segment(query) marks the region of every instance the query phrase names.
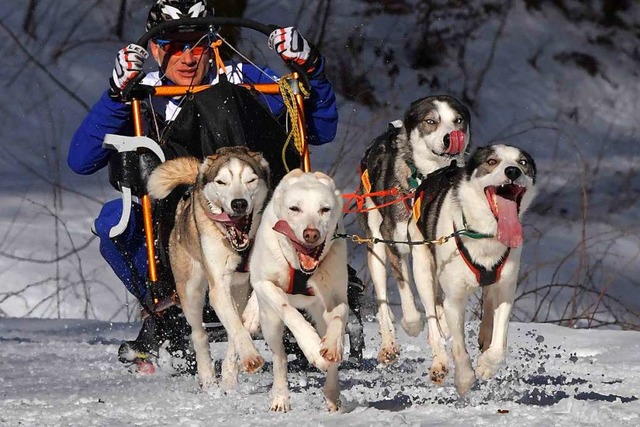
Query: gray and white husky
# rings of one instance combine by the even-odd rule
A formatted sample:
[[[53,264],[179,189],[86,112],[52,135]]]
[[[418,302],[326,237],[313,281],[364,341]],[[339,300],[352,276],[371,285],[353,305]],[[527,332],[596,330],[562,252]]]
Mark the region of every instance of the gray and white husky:
[[[408,109],[403,120],[392,122],[387,132],[375,139],[362,160],[362,193],[374,193],[398,188],[400,194],[392,196],[371,196],[366,199],[365,210],[358,215],[360,225],[370,238],[399,241],[420,240],[413,220],[411,207],[404,202],[388,204],[399,197],[409,197],[422,180],[429,174],[454,162],[458,165],[463,165],[470,138],[470,112],[464,105],[451,96],[441,95],[422,98],[413,102]],[[398,286],[403,311],[402,328],[411,336],[417,336],[424,327],[423,317],[417,309],[409,286],[410,280],[408,264],[409,246],[405,244],[368,244],[368,266],[375,289],[377,305],[377,318],[379,322],[382,342],[378,355],[379,363],[390,364],[397,359],[400,349],[396,340],[392,314],[388,303],[386,269],[389,263]],[[418,285],[417,290],[422,301],[425,305],[427,293]]]
[[[439,383],[443,381],[449,370],[448,356],[445,349],[445,340],[451,335],[456,389],[460,395],[466,394],[477,378],[490,379],[506,356],[508,324],[514,300],[523,242],[522,218],[535,196],[536,168],[533,158],[525,151],[513,146],[497,144],[476,149],[464,168],[449,169],[447,178],[438,180],[436,185],[432,185],[428,203],[422,203],[417,227],[428,241],[444,236],[453,236],[446,243],[430,246],[415,246],[413,251],[415,280],[429,292],[430,304],[425,304],[430,330],[429,341],[433,351],[432,380]],[[465,316],[469,295],[482,288],[483,312],[478,339],[482,351],[474,372],[465,346],[464,333]],[[432,326],[436,333],[431,334]]]

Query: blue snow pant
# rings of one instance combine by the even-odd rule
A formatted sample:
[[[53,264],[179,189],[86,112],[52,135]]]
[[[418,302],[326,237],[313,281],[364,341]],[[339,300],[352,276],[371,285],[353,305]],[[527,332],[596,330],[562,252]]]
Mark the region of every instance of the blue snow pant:
[[[122,212],[122,199],[106,202],[94,223],[94,230],[100,239],[100,253],[123,283],[130,293],[140,301],[149,301],[151,296],[146,282],[148,275],[148,263],[146,241],[143,227],[142,208],[138,203],[132,203],[131,216],[127,227],[121,235],[114,238],[109,237],[109,230],[119,222]]]

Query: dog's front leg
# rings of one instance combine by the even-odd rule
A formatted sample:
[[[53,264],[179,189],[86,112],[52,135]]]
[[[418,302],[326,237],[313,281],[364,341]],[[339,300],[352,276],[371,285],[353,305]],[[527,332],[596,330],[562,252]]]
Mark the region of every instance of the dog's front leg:
[[[470,390],[476,378],[470,361],[470,357],[465,346],[465,313],[468,300],[468,295],[464,289],[462,289],[463,284],[452,283],[446,288],[453,287],[452,291],[446,295],[444,302],[444,307],[446,319],[450,329],[452,340],[452,351],[455,367],[455,385],[458,393],[461,397]]]
[[[516,279],[512,280],[508,277],[488,287],[485,297],[489,300],[492,306],[485,306],[490,312],[484,312],[481,327],[481,337],[483,333],[483,327],[491,331],[491,339],[490,344],[486,350],[479,356],[476,371],[477,377],[487,380],[493,377],[493,376],[505,358],[507,346],[507,338],[509,321],[513,304],[516,284]],[[488,318],[492,320],[492,328],[486,327],[484,317],[488,314]],[[483,334],[488,335],[488,331]]]
[[[330,340],[329,335],[335,333],[339,334],[338,350],[339,359],[334,360],[327,359],[332,355],[328,352],[322,355],[326,359],[335,362],[328,367],[325,383],[323,388],[323,392],[327,408],[331,413],[336,411],[341,407],[338,374],[339,363],[342,359],[343,349],[343,342],[345,323],[339,312],[346,309],[348,314],[348,304],[345,309],[340,304],[330,311],[326,310],[324,304],[316,303],[306,308],[310,315],[319,333],[325,337],[321,340],[324,347]],[[333,331],[335,323],[343,322],[341,331]],[[324,350],[321,349],[321,355]]]
[[[376,296],[377,310],[377,319],[379,324],[381,337],[381,347],[378,354],[377,360],[383,364],[388,365],[395,362],[400,352],[400,348],[396,342],[396,337],[392,314],[388,302],[386,276],[386,249],[381,245],[370,244],[367,249],[368,264]]]
[[[401,322],[402,327],[407,334],[412,337],[417,337],[424,328],[424,320],[422,315],[418,310],[415,304],[414,296],[410,286],[411,276],[408,266],[410,265],[408,259],[408,248],[400,245],[388,245],[387,248],[392,273],[396,281],[401,301],[402,313],[403,316]],[[415,222],[409,221],[400,223],[394,227],[394,233],[387,236],[387,233],[383,233],[384,239],[399,241],[406,240],[407,236],[406,230],[409,230],[410,240],[417,241],[411,234],[410,226]]]
[[[287,355],[285,350],[283,341],[284,329],[284,324],[277,312],[271,308],[270,304],[258,297],[260,306],[259,314],[262,327],[262,331],[265,341],[272,352],[274,378],[272,387],[270,409],[279,412],[286,412],[290,410],[289,393],[287,378]]]
[[[202,389],[206,390],[216,383],[215,373],[215,368],[212,362],[208,336],[203,325],[203,309],[205,301],[206,285],[204,282],[205,276],[201,265],[195,262],[182,250],[182,246],[175,245],[175,252],[172,259],[180,259],[186,263],[191,263],[191,269],[175,270],[174,277],[183,312],[191,328],[191,339],[193,344],[196,357],[197,369],[199,382]],[[190,271],[190,275],[179,273],[185,271]],[[182,257],[178,258],[178,251]]]
[[[278,316],[290,330],[296,339],[299,346],[311,364],[323,371],[326,371],[330,363],[321,356],[320,352],[321,344],[321,340],[317,332],[298,310],[290,304],[286,295],[283,290],[270,281],[252,281],[252,285],[259,298],[260,314],[261,324],[263,317],[262,312],[265,307],[268,307],[275,312]],[[264,325],[262,325],[263,331],[264,334]]]
[[[437,311],[436,302],[436,291],[435,264],[432,254],[426,245],[417,245],[412,249],[413,259],[413,268],[416,287],[420,298],[425,309],[428,329],[428,340],[432,351],[433,357],[432,365],[430,371],[431,380],[438,384],[442,384],[449,371],[449,362],[445,344],[447,337],[443,335],[448,331],[446,322],[443,316]]]
[[[247,372],[252,373],[260,369],[264,365],[264,360],[256,349],[249,332],[245,329],[232,297],[230,289],[231,283],[232,273],[226,273],[217,281],[212,277],[210,277],[210,283],[215,283],[209,287],[209,298],[220,320],[227,332],[229,339],[229,345],[234,345],[236,352],[239,354],[241,367]],[[208,276],[213,276],[210,272]]]
[[[349,308],[347,302],[342,302],[332,307],[327,307],[323,314],[324,321],[327,326],[326,331],[321,341],[321,346],[320,353],[328,362],[341,362],[343,354],[343,347],[344,337]]]
[[[242,318],[243,324],[250,334],[253,335],[257,333],[260,327],[259,313],[258,298],[255,292],[252,292],[250,296],[246,306],[242,314]]]

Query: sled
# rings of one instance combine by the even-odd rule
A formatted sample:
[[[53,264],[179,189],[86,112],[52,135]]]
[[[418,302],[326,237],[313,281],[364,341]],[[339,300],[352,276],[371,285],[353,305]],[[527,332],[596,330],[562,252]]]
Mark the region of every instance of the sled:
[[[208,89],[215,90],[215,85],[183,86],[150,86],[139,83],[144,76],[141,72],[134,84],[128,86],[125,96],[131,102],[135,136],[107,135],[102,145],[118,151],[110,157],[109,172],[111,182],[121,193],[123,205],[123,215],[119,222],[110,232],[110,237],[115,237],[125,230],[129,220],[130,208],[134,196],[138,197],[142,211],[149,269],[147,283],[153,297],[153,307],[143,307],[143,316],[154,316],[159,319],[168,312],[173,313],[162,321],[181,323],[178,334],[184,334],[186,321],[179,310],[179,305],[167,256],[159,250],[158,221],[154,221],[154,206],[145,188],[145,177],[158,163],[165,160],[164,152],[158,142],[144,134],[143,123],[142,101],[150,97],[163,97],[192,96]],[[287,106],[286,122],[290,131],[286,137],[294,139],[297,158],[292,165],[287,162],[286,167],[302,169],[307,172],[311,170],[303,102],[310,86],[307,76],[297,64],[290,63],[291,73],[282,76],[278,82],[254,84],[243,83],[238,85],[261,94],[282,96]],[[221,26],[248,28],[267,36],[278,27],[240,18],[208,17],[174,20],[157,25],[135,43],[145,47],[151,39],[160,34],[186,28],[216,34]],[[204,316],[210,341],[226,341],[226,332],[207,303]],[[354,286],[363,286],[354,274]],[[357,350],[361,358],[363,343]]]

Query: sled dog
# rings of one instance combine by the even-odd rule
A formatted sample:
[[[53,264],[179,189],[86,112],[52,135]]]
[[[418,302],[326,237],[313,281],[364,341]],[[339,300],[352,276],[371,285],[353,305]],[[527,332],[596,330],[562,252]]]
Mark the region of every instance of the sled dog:
[[[347,290],[348,275],[346,242],[342,239],[333,239],[334,233],[342,231],[342,198],[332,179],[321,172],[307,173],[297,169],[288,173],[277,186],[264,212],[258,231],[249,266],[251,284],[257,296],[262,333],[273,354],[274,379],[270,406],[273,411],[286,411],[290,409],[287,379],[287,356],[283,344],[284,327],[288,327],[309,362],[327,374],[323,391],[328,409],[335,412],[339,407],[338,365],[343,355],[343,342],[348,313]],[[314,327],[297,309],[303,309],[311,316]]]
[[[430,290],[439,290],[442,295],[430,295],[434,303],[427,305],[427,317],[434,319],[439,316],[434,307],[437,297],[439,308],[444,310],[444,317],[440,316],[440,326],[444,336],[438,335],[430,339],[433,353],[432,380],[442,382],[448,371],[448,358],[444,345],[449,333],[452,339],[452,354],[455,367],[455,385],[459,395],[465,395],[477,378],[490,379],[504,359],[507,346],[507,329],[514,299],[523,242],[522,218],[535,195],[536,167],[533,158],[523,150],[512,146],[497,144],[477,149],[464,168],[452,168],[450,176],[439,184],[429,196],[430,202],[422,204],[422,212],[416,224],[426,239],[433,240],[443,236],[451,236],[445,244],[415,247],[414,259],[424,260],[414,266],[415,280],[425,282]],[[478,338],[481,351],[474,373],[465,344],[464,326],[468,297],[480,287],[482,290],[482,317]]]
[[[470,138],[470,114],[468,109],[453,97],[442,95],[422,98],[413,102],[408,109],[403,120],[390,123],[388,131],[376,138],[367,150],[361,165],[363,194],[383,192],[397,188],[400,194],[391,196],[378,195],[366,198],[365,211],[358,214],[358,222],[368,237],[397,241],[422,240],[411,234],[412,213],[408,203],[392,203],[402,197],[410,198],[413,191],[429,173],[455,162],[462,166]],[[381,347],[378,354],[378,362],[385,364],[393,363],[398,357],[400,350],[396,340],[393,318],[388,302],[386,271],[389,263],[399,290],[403,316],[401,324],[408,335],[417,336],[424,327],[423,317],[416,307],[412,291],[409,286],[411,276],[408,266],[409,244],[370,244],[367,249],[367,261],[377,300],[377,314],[381,335]],[[416,282],[417,290],[423,304],[427,304],[427,292]],[[429,329],[430,334],[437,332]]]
[[[243,326],[239,313],[248,299],[249,285],[247,262],[269,190],[269,166],[262,156],[243,147],[224,147],[202,161],[192,157],[183,157],[167,161],[156,168],[148,179],[149,196],[160,199],[167,197],[173,189],[181,185],[191,186],[187,196],[181,199],[175,212],[175,225],[169,237],[169,257],[181,306],[192,331],[191,337],[196,357],[198,376],[201,387],[206,389],[215,383],[215,369],[211,359],[208,336],[203,326],[203,310],[207,290],[212,306],[227,332],[230,349],[222,367],[222,384],[231,387],[237,383],[237,367],[235,357],[231,361],[229,355],[239,355],[242,368],[248,372],[255,372],[265,363],[256,349],[249,333]]]

